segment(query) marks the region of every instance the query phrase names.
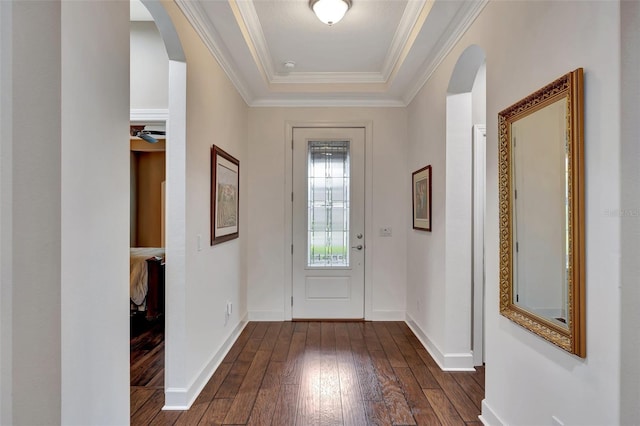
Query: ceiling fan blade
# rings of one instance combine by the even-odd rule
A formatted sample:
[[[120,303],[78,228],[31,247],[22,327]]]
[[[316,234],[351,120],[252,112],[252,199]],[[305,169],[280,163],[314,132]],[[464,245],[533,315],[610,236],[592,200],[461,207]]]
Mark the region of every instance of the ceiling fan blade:
[[[158,139],[150,135],[154,135],[165,136],[167,131],[155,130],[145,130],[144,128],[145,126],[132,125],[130,130],[132,136],[138,137],[149,143],[158,143]]]
[[[146,133],[140,132],[137,136],[149,143],[157,143],[158,141],[159,140],[155,138]]]

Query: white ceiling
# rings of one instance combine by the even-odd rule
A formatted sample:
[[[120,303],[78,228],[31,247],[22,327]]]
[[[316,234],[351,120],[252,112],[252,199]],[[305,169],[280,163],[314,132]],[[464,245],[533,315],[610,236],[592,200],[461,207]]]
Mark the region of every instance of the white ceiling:
[[[343,19],[332,26],[325,25],[316,18],[306,0],[175,0],[178,5],[214,55],[247,103],[252,106],[406,106],[486,4],[487,0],[352,0],[352,6]],[[295,68],[288,70],[283,64],[288,61],[295,61]]]

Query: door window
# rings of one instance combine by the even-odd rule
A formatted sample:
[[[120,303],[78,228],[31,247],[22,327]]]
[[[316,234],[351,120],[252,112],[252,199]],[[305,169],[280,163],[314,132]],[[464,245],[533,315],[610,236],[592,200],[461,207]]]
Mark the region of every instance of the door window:
[[[307,183],[308,187],[307,236],[307,267],[314,268],[345,268],[350,266],[349,246],[350,192],[350,148],[349,141],[308,141],[308,164]]]

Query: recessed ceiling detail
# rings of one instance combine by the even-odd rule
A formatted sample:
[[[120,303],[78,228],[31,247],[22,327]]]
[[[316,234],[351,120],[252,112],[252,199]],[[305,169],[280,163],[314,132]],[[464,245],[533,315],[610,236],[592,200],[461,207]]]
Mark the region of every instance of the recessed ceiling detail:
[[[176,0],[178,5],[209,48],[249,106],[406,106],[482,9],[488,0],[466,1],[428,0],[354,0],[350,9],[339,23],[329,26],[319,21],[309,6],[308,0],[230,0],[224,1]],[[294,61],[294,69],[284,65]]]

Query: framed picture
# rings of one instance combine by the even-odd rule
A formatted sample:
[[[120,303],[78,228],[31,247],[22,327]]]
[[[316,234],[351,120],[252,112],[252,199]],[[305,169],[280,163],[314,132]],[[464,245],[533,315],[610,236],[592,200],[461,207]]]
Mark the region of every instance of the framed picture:
[[[413,229],[428,231],[431,231],[431,181],[432,171],[431,164],[425,167],[412,173],[412,193]]]
[[[215,145],[213,145],[211,151],[211,246],[237,238],[239,234],[239,161],[235,158]]]

